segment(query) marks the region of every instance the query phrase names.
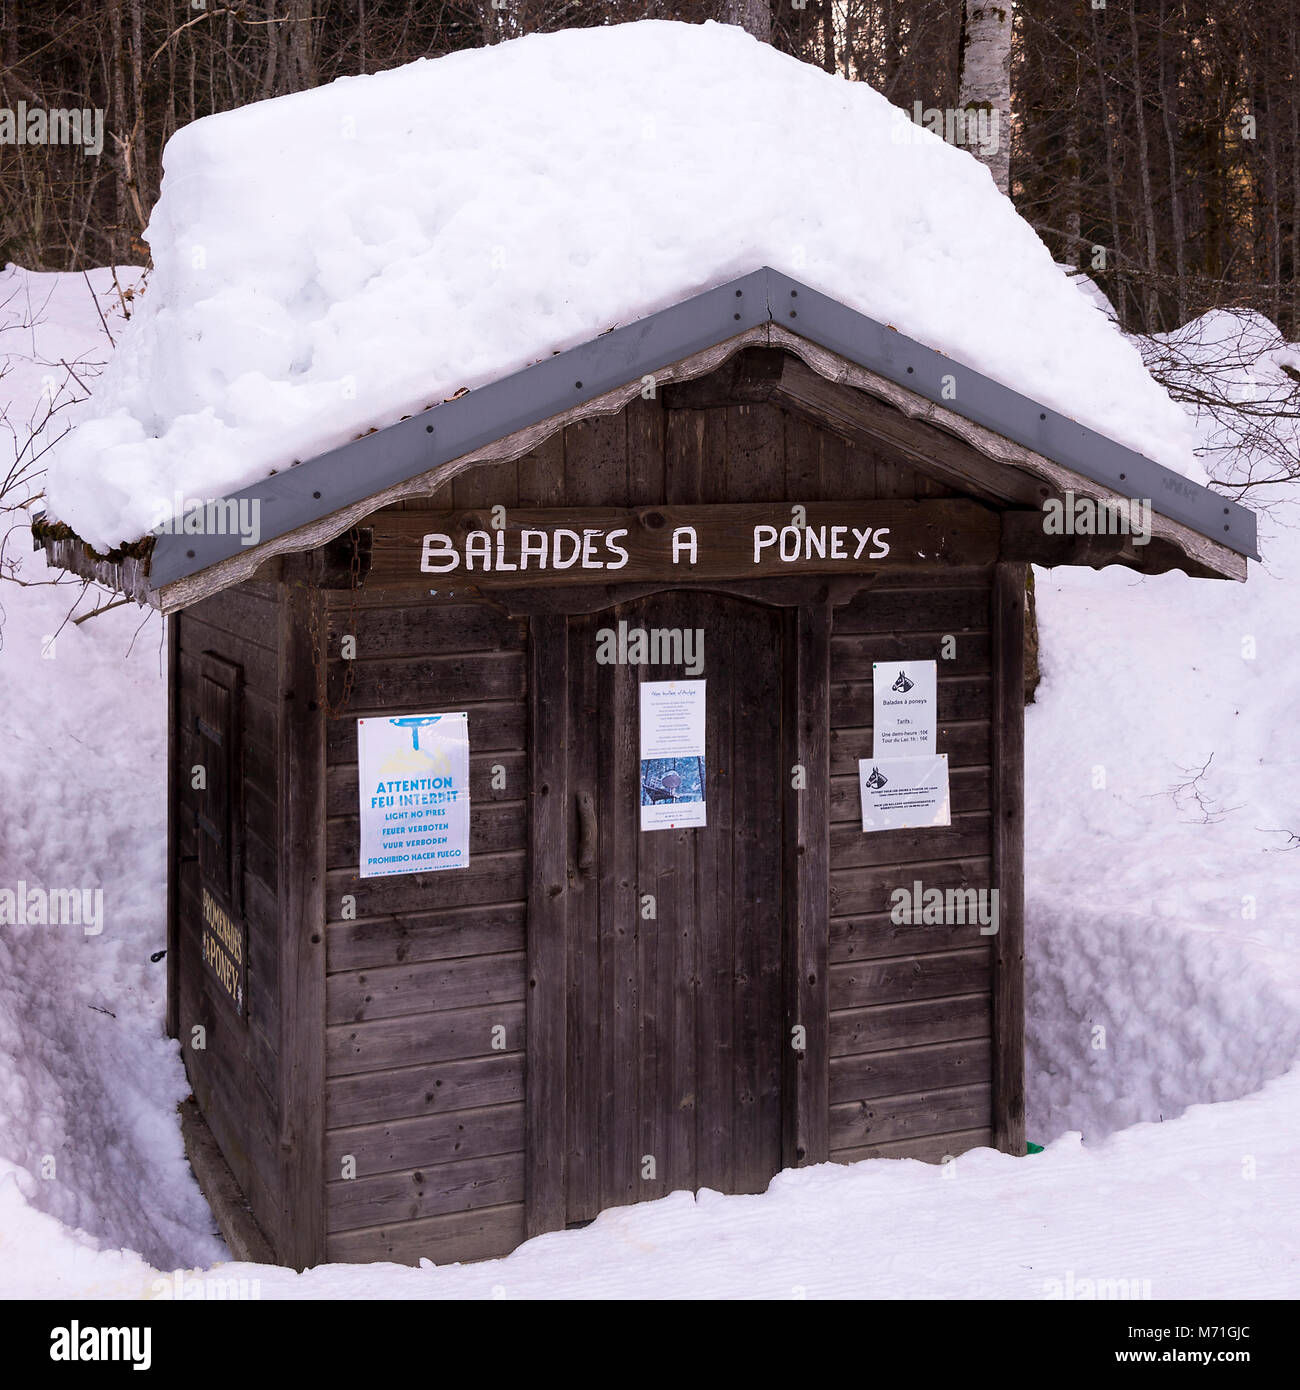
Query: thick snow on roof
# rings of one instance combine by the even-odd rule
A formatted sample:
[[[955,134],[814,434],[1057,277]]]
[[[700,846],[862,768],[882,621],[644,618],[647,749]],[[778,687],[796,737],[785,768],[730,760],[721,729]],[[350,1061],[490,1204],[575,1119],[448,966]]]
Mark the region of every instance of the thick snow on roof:
[[[177,511],[176,500],[220,496],[355,437],[767,263],[1198,481],[1187,420],[1145,372],[1137,351],[1077,292],[973,156],[920,129],[872,88],[825,74],[723,25],[644,22],[534,36],[357,78],[203,119],[176,133],[165,150],[165,182],[147,234],[156,266],[146,295],[91,403],[49,467],[50,511],[100,550],[138,537]]]

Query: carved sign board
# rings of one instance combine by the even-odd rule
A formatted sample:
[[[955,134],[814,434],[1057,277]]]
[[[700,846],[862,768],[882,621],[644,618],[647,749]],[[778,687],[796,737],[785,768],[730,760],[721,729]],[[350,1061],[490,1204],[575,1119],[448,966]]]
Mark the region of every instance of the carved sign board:
[[[391,512],[373,518],[368,587],[526,587],[534,585],[676,579],[683,581],[866,572],[876,569],[991,564],[998,558],[1000,523],[997,513],[967,500],[792,504],[776,503],[614,508],[487,509],[459,512]]]
[[[246,1013],[246,978],[247,928],[244,922],[233,917],[204,886],[202,893],[201,947],[204,964],[219,986],[218,992],[232,1005],[241,1017]]]

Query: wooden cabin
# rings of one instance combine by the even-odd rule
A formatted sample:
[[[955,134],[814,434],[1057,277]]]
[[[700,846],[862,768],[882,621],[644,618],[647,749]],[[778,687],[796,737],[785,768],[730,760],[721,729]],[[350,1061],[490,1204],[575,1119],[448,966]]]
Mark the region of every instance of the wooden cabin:
[[[36,527],[52,561],[115,586],[168,615],[169,717],[168,1031],[179,1041],[194,1095],[184,1125],[195,1167],[235,1255],[304,1267],[327,1261],[468,1261],[506,1254],[530,1235],[589,1223],[603,1209],[692,1189],[758,1193],[785,1167],[901,1156],[936,1162],[979,1145],[1024,1154],[1022,759],[1026,565],[1087,564],[1242,580],[1256,541],[1249,511],[767,268],[292,468],[238,494],[262,512],[258,544],[197,527],[104,557],[55,524]],[[450,714],[468,731],[468,843],[453,867],[361,873],[373,787],[358,784],[366,722],[401,721],[414,742]],[[597,660],[599,643],[635,629],[702,634],[704,822],[641,829],[639,687],[686,677],[685,652],[665,643],[657,665]],[[933,752],[946,757],[948,821],[864,831],[862,763],[877,757],[873,671],[934,661]],[[998,924],[897,922],[894,894],[911,888],[999,890]],[[1153,505],[1150,539],[1047,528],[1043,504],[1064,498]]]

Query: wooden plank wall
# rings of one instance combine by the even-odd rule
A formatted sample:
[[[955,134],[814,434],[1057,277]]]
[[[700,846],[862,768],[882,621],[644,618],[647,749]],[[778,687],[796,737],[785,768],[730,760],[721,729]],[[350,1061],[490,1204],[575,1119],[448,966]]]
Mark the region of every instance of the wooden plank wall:
[[[428,498],[397,504],[397,508],[420,510],[493,506],[630,506],[707,503],[848,501],[863,498],[922,498],[960,495],[916,470],[884,445],[873,451],[849,443],[802,417],[768,403],[718,407],[706,410],[664,409],[659,401],[636,399],[618,414],[572,424],[517,461],[479,466],[455,479]]]
[[[280,1221],[277,1126],[279,984],[277,961],[277,715],[276,584],[255,579],[185,610],[175,620],[178,680],[174,706],[178,767],[173,783],[175,798],[176,969],[175,1022],[191,1086],[212,1132],[263,1231],[273,1240]],[[247,1017],[241,1021],[201,959],[201,897],[195,817],[203,794],[192,787],[191,769],[202,760],[194,719],[199,710],[200,659],[210,651],[242,668],[242,686],[236,714],[242,717],[241,781],[244,918],[248,926]],[[195,1026],[204,1028],[206,1047],[193,1047]]]
[[[524,1166],[527,626],[462,592],[443,589],[417,600],[372,591],[328,597],[326,1177],[327,1259],[468,1260],[504,1253],[524,1238]],[[927,882],[987,884],[989,868],[988,575],[950,574],[941,588],[881,591],[836,615],[831,657],[831,1152],[838,1160],[912,1147],[926,1157],[989,1140],[988,939],[961,932],[902,940],[879,921],[886,890],[923,864]],[[404,510],[533,505],[601,506],[742,501],[802,502],[956,495],[888,451],[860,448],[771,403],[666,411],[659,400],[637,400],[621,413],[572,425],[517,461],[477,468],[425,499],[398,504]],[[471,866],[453,873],[359,880],[355,718],[383,712],[468,709],[471,741]],[[870,660],[936,655],[937,633],[958,633],[958,658],[940,673],[941,749],[953,754],[956,815],[953,829],[907,837],[857,834],[856,758],[870,751]],[[339,659],[345,634],[356,637],[356,660]],[[505,1048],[491,1046],[495,1025],[504,1026]],[[505,788],[492,787],[493,767],[504,769]]]
[[[991,945],[976,925],[896,925],[890,918],[891,892],[919,881],[927,888],[992,886],[990,571],[952,571],[918,589],[883,580],[836,612],[831,646],[830,1157],[848,1162],[871,1157],[910,1157],[933,1160],[992,1142]],[[862,833],[857,761],[873,749],[872,662],[935,658],[939,672],[937,751],[949,753],[952,827]],[[941,660],[943,636],[955,637],[954,658]]]
[[[523,1239],[524,928],[526,895],[525,624],[488,605],[448,594],[398,603],[334,593],[326,613],[330,709],[326,724],[326,1255],[332,1261],[484,1258],[509,1251]],[[356,719],[377,713],[467,710],[471,751],[470,866],[453,872],[360,879]],[[348,634],[356,641],[356,660],[337,659]]]

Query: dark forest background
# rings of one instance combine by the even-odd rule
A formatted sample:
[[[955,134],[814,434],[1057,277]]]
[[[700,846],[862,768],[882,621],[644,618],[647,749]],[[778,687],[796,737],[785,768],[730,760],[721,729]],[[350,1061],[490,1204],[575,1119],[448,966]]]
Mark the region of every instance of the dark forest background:
[[[1023,0],[1016,11],[1012,60],[1011,190],[1015,203],[1060,260],[1080,264],[1100,281],[1130,332],[1170,330],[1209,307],[1240,304],[1268,314],[1291,339],[1300,336],[1300,90],[1297,80],[1298,0]],[[147,259],[140,235],[159,189],[162,146],[173,131],[196,117],[333,80],[528,32],[649,17],[734,18],[737,0],[509,0],[499,9],[492,0],[253,0],[235,7],[194,0],[0,0],[0,107],[101,107],[105,112],[105,150],[97,160],[74,147],[0,146],[0,261],[60,270]],[[958,105],[962,0],[779,0],[770,0],[771,42],[805,60],[874,85],[903,108]]]

